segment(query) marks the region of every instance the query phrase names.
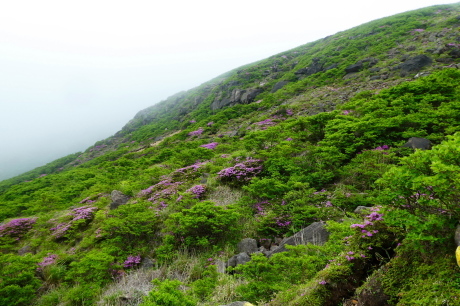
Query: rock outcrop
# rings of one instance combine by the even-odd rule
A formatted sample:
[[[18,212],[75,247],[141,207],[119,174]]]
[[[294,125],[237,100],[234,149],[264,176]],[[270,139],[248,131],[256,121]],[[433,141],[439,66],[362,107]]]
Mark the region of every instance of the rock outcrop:
[[[110,209],[112,210],[117,208],[121,205],[123,205],[127,203],[129,201],[130,197],[117,190],[113,190],[111,194],[111,198],[112,202],[110,204]]]
[[[244,239],[238,243],[237,247],[239,252],[241,253],[245,252],[244,253],[250,254],[254,253],[258,251],[257,242],[255,239],[250,238],[246,238]]]
[[[288,251],[285,246],[288,245],[292,245],[292,246],[308,244],[309,243],[317,245],[322,245],[328,240],[329,234],[325,227],[325,223],[321,222],[314,222],[312,224],[293,235],[293,236],[283,239],[277,248],[270,252],[270,256],[276,253]]]
[[[424,150],[431,149],[431,141],[427,139],[423,138],[413,137],[409,139],[407,143],[402,146],[403,147],[407,147],[415,149],[420,149]]]
[[[232,90],[231,95],[225,96],[222,91],[219,96],[214,100],[210,106],[212,110],[217,110],[227,106],[232,106],[238,104],[246,104],[250,103],[254,101],[255,97],[263,91],[261,88],[257,88],[241,89],[236,88]]]
[[[395,67],[400,70],[401,76],[405,76],[409,74],[410,73],[414,73],[418,72],[424,67],[432,64],[433,60],[429,57],[425,55],[417,55],[417,56],[410,58],[409,58],[402,63]]]

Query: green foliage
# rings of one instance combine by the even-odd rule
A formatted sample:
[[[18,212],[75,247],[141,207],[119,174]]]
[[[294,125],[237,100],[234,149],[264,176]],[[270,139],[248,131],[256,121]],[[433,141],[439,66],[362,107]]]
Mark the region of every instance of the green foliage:
[[[212,246],[222,246],[225,242],[234,240],[238,235],[239,229],[237,225],[237,221],[240,217],[237,212],[229,208],[225,208],[217,206],[212,202],[208,201],[204,201],[198,203],[189,209],[185,209],[180,212],[171,214],[165,222],[165,232],[172,232],[176,240],[176,244],[184,245],[193,248],[208,248]]]
[[[111,278],[112,273],[117,270],[117,265],[114,265],[115,261],[114,257],[101,250],[94,249],[88,252],[79,260],[70,263],[70,268],[66,276],[66,281],[78,284],[83,284],[90,282],[99,286],[100,286],[108,282]]]
[[[140,306],[195,306],[197,301],[192,297],[187,295],[182,291],[178,288],[182,283],[177,280],[167,280],[161,281],[155,278],[152,282],[155,286],[153,290],[149,292],[148,296],[145,297],[143,302]]]
[[[29,254],[21,256],[10,254],[0,254],[0,305],[30,305],[32,301],[36,296],[37,291],[41,283],[35,275],[37,266],[36,265],[37,261]]]
[[[234,292],[218,298],[244,277],[248,282],[237,290],[254,301],[273,298],[269,305],[337,305],[344,297],[337,296],[346,290],[347,298],[366,276],[358,271],[388,270],[382,275],[386,291],[395,303],[408,304],[457,303],[458,281],[448,278],[449,271],[456,278],[452,249],[452,233],[459,216],[460,157],[460,121],[459,70],[439,68],[460,49],[455,39],[460,5],[432,7],[373,21],[234,70],[186,92],[181,92],[140,112],[116,135],[96,144],[84,152],[73,154],[17,177],[0,182],[0,235],[2,267],[11,274],[0,281],[4,303],[21,305],[94,304],[102,286],[124,274],[122,265],[127,256],[147,256],[164,265],[161,271],[173,274],[178,266],[188,266],[187,260],[176,263],[178,250],[201,258],[214,257],[217,250],[224,250],[229,257],[240,236],[270,239],[291,235],[315,221],[327,221],[330,237],[324,246],[301,248],[266,259],[257,255],[241,270],[243,274],[230,276],[232,284],[224,284],[212,265],[203,273],[203,265],[193,264],[188,280],[189,292],[178,290],[179,283],[157,282],[150,303],[194,304],[199,300],[225,305]],[[428,53],[434,64],[423,69],[430,76],[401,80],[398,64],[429,49],[440,51]],[[211,104],[232,97],[232,91],[260,89],[255,101],[216,109]],[[375,206],[380,204],[384,218],[360,228],[369,217],[351,213],[358,205]],[[9,218],[27,218],[38,220],[32,229],[4,234]],[[409,137],[425,137],[433,142],[433,151],[418,151],[401,147]],[[9,255],[34,251],[41,259],[48,254],[59,254],[57,261],[38,271],[32,256]],[[110,193],[115,189],[133,197],[128,204],[109,211]],[[74,208],[88,204],[94,212],[89,219],[76,217]],[[297,71],[311,66],[316,62],[328,69],[311,75],[303,75]],[[185,190],[205,183],[207,192],[199,200]],[[346,67],[362,59],[363,71],[344,77]],[[238,204],[225,207],[201,200],[227,198]],[[290,82],[272,94],[273,85],[285,79]],[[346,260],[348,252],[359,252],[363,259]],[[214,150],[199,146],[213,142],[220,143]],[[320,270],[326,260],[335,260],[333,265]],[[236,166],[250,156],[254,163]],[[204,131],[190,137],[201,126]],[[35,275],[45,281],[39,291],[40,282]],[[417,298],[417,287],[424,292]]]
[[[317,271],[324,266],[326,259],[320,255],[319,249],[309,246],[287,246],[289,252],[278,253],[269,258],[266,257],[262,254],[253,254],[250,262],[236,267],[236,270],[241,273],[241,276],[246,279],[248,283],[241,285],[236,289],[238,294],[245,300],[252,302],[256,302],[262,300],[269,300],[276,292],[287,289],[293,285],[303,282],[314,276]]]
[[[218,274],[217,270],[215,265],[211,264],[206,269],[202,274],[202,278],[195,281],[191,284],[193,294],[197,296],[201,301],[206,301],[210,295],[211,295],[217,284]]]
[[[127,255],[135,253],[142,253],[146,251],[152,238],[159,229],[159,221],[154,209],[150,208],[152,203],[141,202],[141,203],[121,205],[116,209],[111,211],[107,218],[105,218],[98,231],[96,239],[101,239],[104,246],[118,249],[117,253]]]
[[[460,153],[459,149],[460,141],[460,134],[457,133],[441,144],[428,151],[417,151],[413,155],[403,158],[400,167],[395,167],[388,171],[379,182],[382,186],[386,187],[385,195],[387,201],[391,201],[391,206],[407,210],[414,214],[431,214],[449,216],[460,216],[458,187],[460,183]]]

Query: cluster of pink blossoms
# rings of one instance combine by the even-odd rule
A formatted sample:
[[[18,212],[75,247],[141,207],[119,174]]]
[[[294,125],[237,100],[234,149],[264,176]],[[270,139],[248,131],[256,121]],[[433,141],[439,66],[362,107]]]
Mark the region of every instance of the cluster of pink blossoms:
[[[245,161],[238,163],[231,167],[222,170],[218,172],[218,176],[220,180],[235,181],[248,181],[261,172],[263,168],[261,164],[263,162],[259,159],[247,158]]]
[[[15,237],[17,241],[18,240],[28,231],[29,231],[36,222],[36,219],[32,218],[18,218],[20,219],[16,219],[12,220],[5,224],[0,225],[0,237],[8,236]]]
[[[195,196],[193,197],[198,199],[202,197],[206,191],[206,185],[196,185],[186,191],[195,195]]]

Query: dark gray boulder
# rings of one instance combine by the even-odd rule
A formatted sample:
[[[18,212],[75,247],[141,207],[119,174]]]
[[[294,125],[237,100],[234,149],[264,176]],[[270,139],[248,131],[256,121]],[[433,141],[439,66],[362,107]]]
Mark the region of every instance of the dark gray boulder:
[[[316,58],[312,61],[311,65],[305,68],[300,69],[295,72],[296,75],[309,76],[316,73],[323,71],[323,65],[324,64],[320,63],[320,59]]]
[[[272,251],[271,254],[272,255],[276,253],[288,251],[285,247],[286,245],[290,245],[294,246],[299,245],[304,245],[309,243],[317,245],[322,245],[328,240],[329,234],[325,227],[325,222],[315,222],[298,232],[292,236],[284,239],[279,245],[279,246]]]
[[[250,261],[251,259],[250,257],[247,253],[243,252],[236,255],[235,255],[228,260],[227,265],[229,267],[235,267],[240,264],[244,264]]]
[[[249,238],[245,238],[239,242],[237,246],[238,250],[238,252],[242,253],[244,252],[248,254],[251,254],[256,252],[259,251],[257,246],[257,242],[255,239]]]
[[[362,70],[364,67],[363,63],[360,61],[356,63],[349,66],[345,68],[345,71],[347,74],[352,73],[358,72]]]
[[[415,137],[413,137],[409,139],[407,143],[402,146],[403,147],[407,147],[415,149],[423,149],[421,150],[431,149],[431,141],[427,139],[423,138]]]
[[[112,202],[110,205],[110,209],[112,210],[117,208],[121,205],[123,205],[127,203],[129,201],[130,197],[126,195],[124,195],[121,191],[115,190],[113,190],[111,194],[111,198]]]
[[[433,60],[429,57],[425,55],[417,55],[417,56],[410,58],[409,58],[399,65],[396,67],[401,71],[401,75],[404,76],[410,73],[414,73],[418,72],[424,67],[432,64]]]

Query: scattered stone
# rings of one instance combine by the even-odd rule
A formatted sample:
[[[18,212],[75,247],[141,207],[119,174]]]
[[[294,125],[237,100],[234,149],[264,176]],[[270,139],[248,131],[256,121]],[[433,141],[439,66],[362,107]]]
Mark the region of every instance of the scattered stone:
[[[250,257],[247,253],[243,252],[236,255],[235,255],[228,260],[227,265],[229,267],[235,267],[240,264],[244,264],[250,261],[251,258]]]
[[[423,138],[413,137],[409,139],[407,143],[402,146],[403,147],[407,147],[415,149],[420,149],[424,150],[431,149],[431,141],[427,139]]]
[[[225,262],[221,260],[216,260],[216,264],[217,272],[220,273],[224,273],[226,272],[226,268],[227,266]]]
[[[206,184],[209,176],[211,175],[208,173],[203,173],[203,174],[200,181],[201,184]]]
[[[238,252],[242,253],[244,252],[248,254],[250,254],[254,253],[258,251],[257,243],[255,239],[249,238],[245,238],[239,242],[237,246],[238,250]]]
[[[295,72],[296,75],[309,76],[316,73],[323,71],[323,64],[320,63],[320,59],[318,58],[314,58],[311,65],[305,68],[300,69]]]
[[[154,263],[150,258],[146,257],[144,257],[141,263],[141,268],[146,269],[150,269],[154,267]]]
[[[370,212],[371,207],[363,206],[358,206],[354,211],[355,214],[359,214],[362,215],[366,214]]]
[[[111,194],[112,203],[110,205],[110,209],[112,210],[117,208],[121,205],[123,205],[127,203],[129,201],[130,197],[126,195],[124,195],[121,191],[115,190],[113,190]]]
[[[299,245],[304,245],[309,243],[317,245],[323,245],[327,240],[329,236],[329,232],[325,229],[325,223],[321,222],[315,222],[298,232],[292,236],[284,239],[279,245],[279,246],[272,251],[271,255],[276,253],[288,251],[285,247],[285,245],[290,245],[294,246]]]

